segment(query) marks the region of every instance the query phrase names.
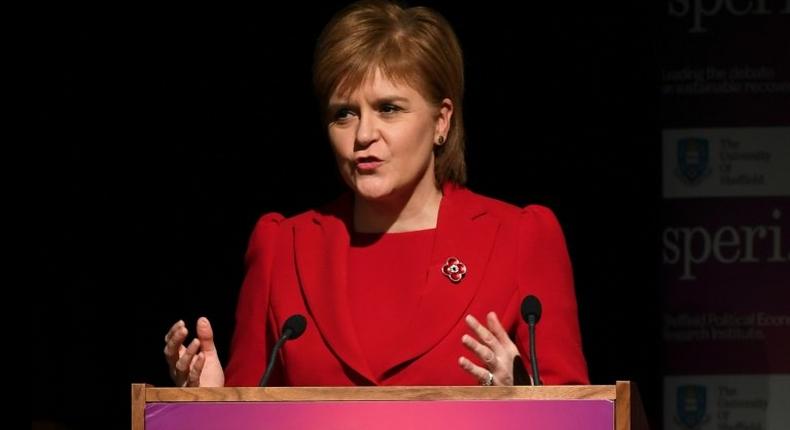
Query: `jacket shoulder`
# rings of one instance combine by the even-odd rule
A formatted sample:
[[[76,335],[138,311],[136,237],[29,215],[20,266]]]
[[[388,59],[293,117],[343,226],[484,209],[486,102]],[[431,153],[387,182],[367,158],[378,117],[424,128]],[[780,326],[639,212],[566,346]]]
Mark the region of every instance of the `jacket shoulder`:
[[[467,189],[463,189],[460,193],[459,199],[464,206],[474,206],[482,208],[490,215],[496,217],[501,221],[507,223],[515,223],[523,228],[534,229],[548,233],[561,233],[561,228],[558,220],[552,209],[542,205],[534,204],[529,204],[522,207],[494,198],[473,192]]]
[[[461,199],[465,200],[462,205],[467,206],[478,206],[485,209],[487,213],[503,220],[514,220],[518,218],[523,209],[511,203],[502,200],[477,193],[467,189],[465,189],[460,192],[462,195]]]

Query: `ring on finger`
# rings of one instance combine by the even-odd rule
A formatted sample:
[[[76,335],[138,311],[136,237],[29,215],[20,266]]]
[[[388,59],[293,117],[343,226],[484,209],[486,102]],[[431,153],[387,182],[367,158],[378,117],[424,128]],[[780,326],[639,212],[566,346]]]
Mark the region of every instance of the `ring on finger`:
[[[488,374],[485,380],[481,381],[481,385],[486,386],[492,386],[494,381],[494,376],[492,372],[488,371]]]

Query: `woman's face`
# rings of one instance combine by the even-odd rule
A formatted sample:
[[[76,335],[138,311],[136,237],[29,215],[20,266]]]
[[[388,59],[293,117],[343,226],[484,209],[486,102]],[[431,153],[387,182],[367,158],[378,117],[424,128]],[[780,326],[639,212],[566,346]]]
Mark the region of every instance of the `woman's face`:
[[[434,145],[438,144],[439,137],[446,138],[453,107],[450,100],[446,99],[438,106],[430,103],[416,90],[408,85],[391,82],[378,71],[346,97],[335,92],[330,98],[328,133],[342,176],[358,197],[374,201],[425,191],[430,187],[436,188],[434,176]]]

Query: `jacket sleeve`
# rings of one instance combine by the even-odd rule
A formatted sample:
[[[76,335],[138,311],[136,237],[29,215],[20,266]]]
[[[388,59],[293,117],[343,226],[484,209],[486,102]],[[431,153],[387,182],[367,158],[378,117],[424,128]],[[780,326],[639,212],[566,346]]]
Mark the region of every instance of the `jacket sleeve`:
[[[586,362],[583,355],[571,265],[561,227],[552,211],[546,207],[531,205],[522,210],[519,228],[519,253],[518,284],[521,298],[531,294],[540,300],[542,307],[542,316],[536,328],[536,352],[541,380],[545,385],[578,384],[589,384]],[[526,367],[530,369],[528,349],[529,345],[529,336],[527,324],[519,324],[517,339]]]
[[[229,362],[225,370],[225,386],[257,386],[259,379],[265,370],[268,358],[268,345],[267,318],[269,303],[271,269],[273,265],[279,226],[284,217],[274,212],[262,216],[258,221],[250,238],[245,258],[246,272],[238,300],[235,327],[231,345]]]

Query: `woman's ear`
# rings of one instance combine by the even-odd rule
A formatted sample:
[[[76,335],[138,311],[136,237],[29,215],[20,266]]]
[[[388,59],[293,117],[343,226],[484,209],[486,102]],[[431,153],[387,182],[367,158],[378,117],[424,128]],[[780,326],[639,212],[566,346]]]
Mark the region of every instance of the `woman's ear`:
[[[444,98],[440,104],[436,124],[435,137],[434,141],[436,146],[441,146],[446,142],[450,127],[452,115],[453,115],[453,102],[448,98]]]

